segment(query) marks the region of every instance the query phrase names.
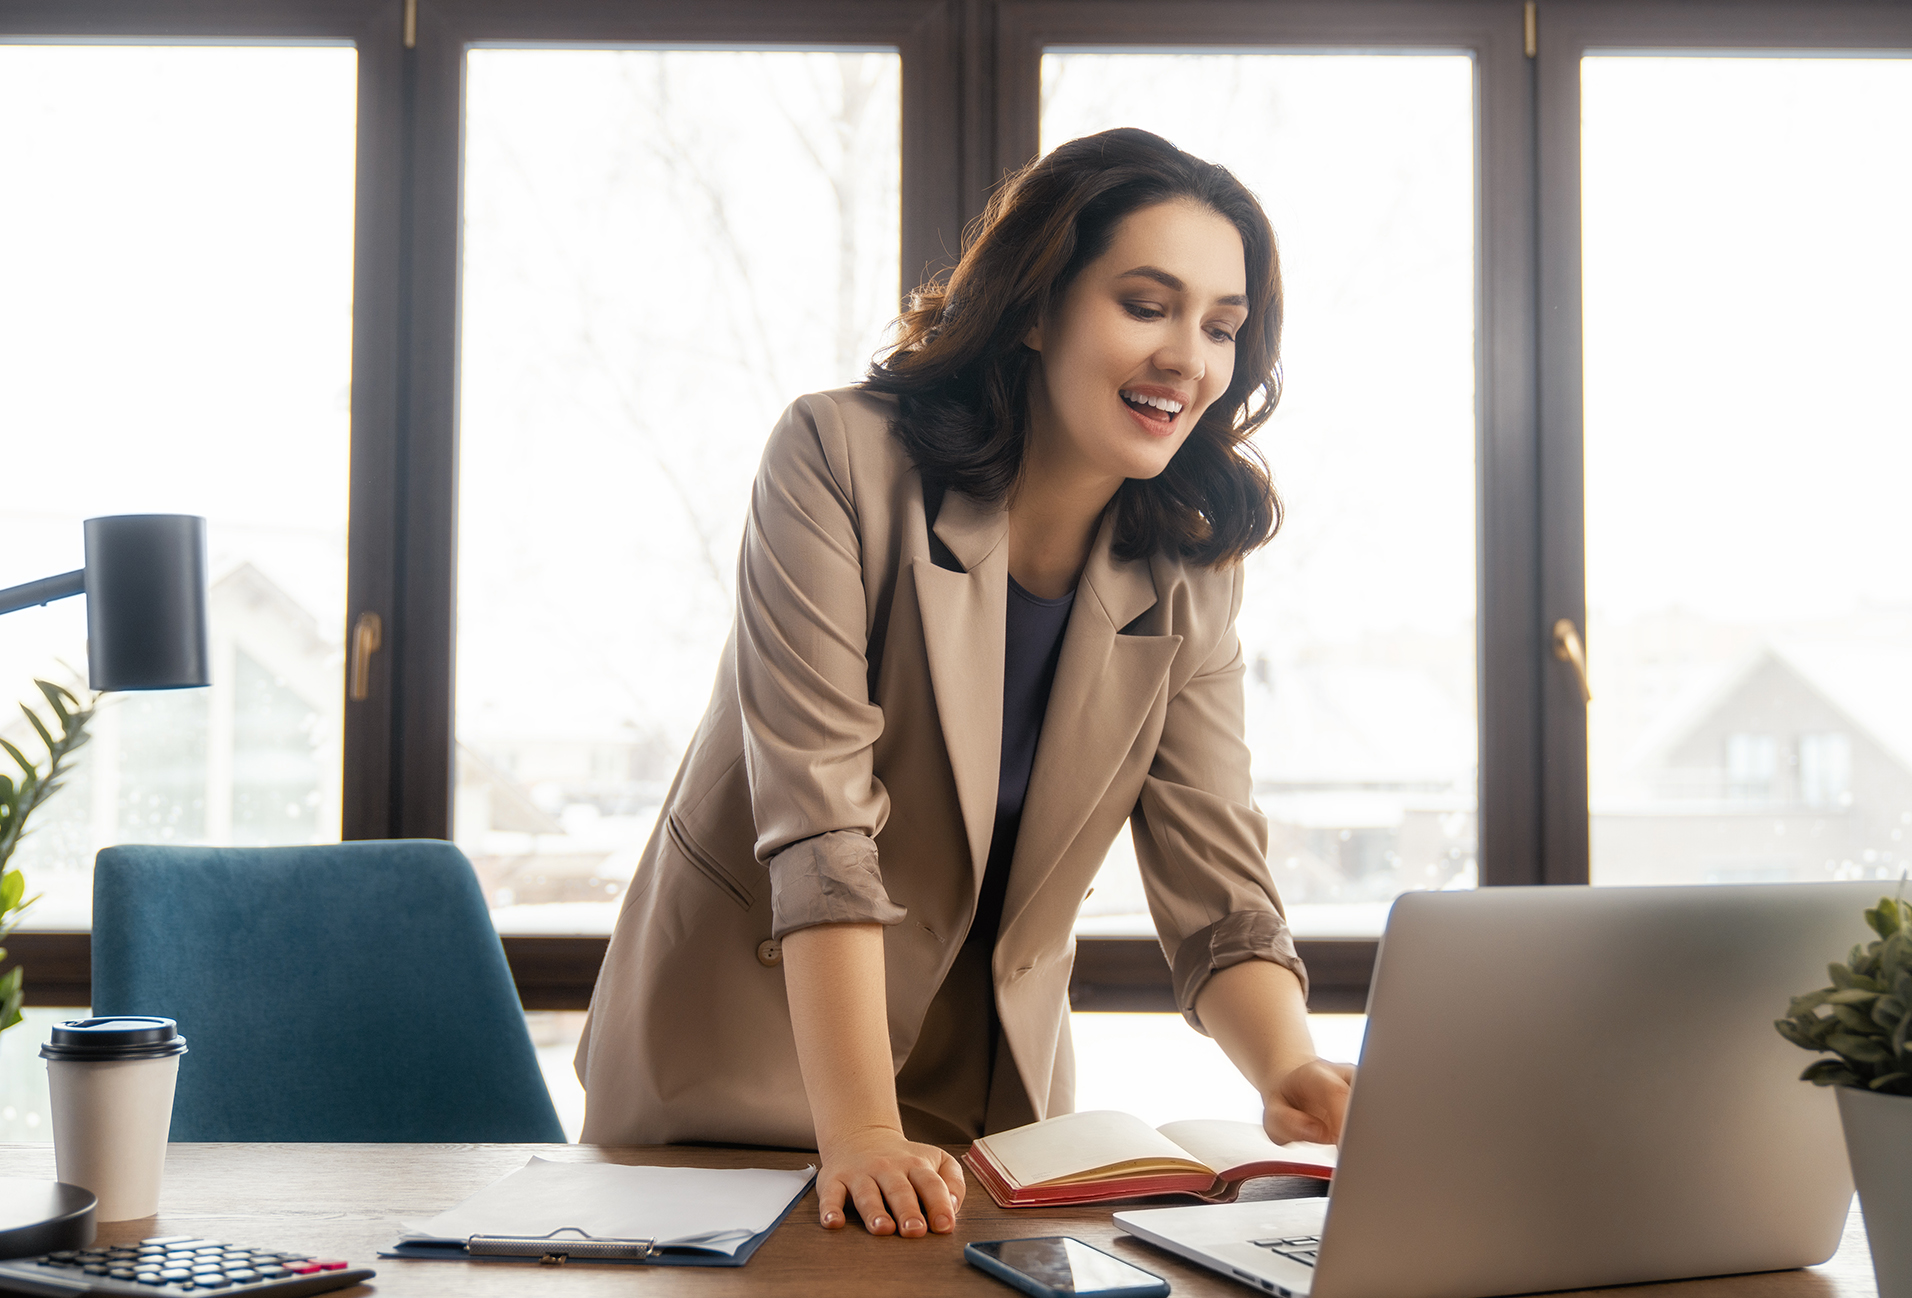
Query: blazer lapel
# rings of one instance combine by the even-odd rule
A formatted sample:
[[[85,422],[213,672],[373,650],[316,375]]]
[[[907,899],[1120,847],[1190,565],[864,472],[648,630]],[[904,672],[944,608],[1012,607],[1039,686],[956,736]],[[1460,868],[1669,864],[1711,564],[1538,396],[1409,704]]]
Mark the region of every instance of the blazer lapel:
[[[920,556],[912,562],[934,697],[970,847],[975,886],[980,886],[993,833],[1000,763],[1007,582],[1007,514],[985,508],[968,496],[951,490],[945,495],[933,530],[966,571],[949,571]]]
[[[1000,932],[1004,932],[1040,888],[1100,800],[1121,765],[1161,691],[1182,636],[1119,635],[1121,629],[1158,602],[1147,561],[1117,561],[1112,554],[1115,510],[1106,514],[1076,595],[1044,721],[1021,821]],[[996,672],[1000,679],[1001,648],[998,644]]]

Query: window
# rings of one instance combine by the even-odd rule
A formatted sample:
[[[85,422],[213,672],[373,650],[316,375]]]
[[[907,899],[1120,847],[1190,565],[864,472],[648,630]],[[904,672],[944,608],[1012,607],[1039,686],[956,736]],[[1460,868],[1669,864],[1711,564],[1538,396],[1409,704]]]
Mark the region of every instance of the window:
[[[1276,540],[1248,560],[1248,589],[1238,623],[1249,668],[1245,694],[1257,800],[1269,819],[1271,870],[1300,934],[1379,934],[1391,899],[1403,889],[1473,886],[1477,878],[1475,649],[1476,481],[1474,68],[1469,56],[1451,53],[1146,53],[1051,49],[1042,59],[1041,148],[1119,124],[1150,128],[1199,156],[1226,164],[1260,197],[1281,242],[1285,315],[1282,405],[1256,438],[1282,492],[1287,517]],[[1129,844],[1121,842],[1085,911],[1082,932],[1151,932]],[[1152,87],[1145,105],[1131,94],[1138,83]]]
[[[1912,262],[1896,216],[1912,201],[1912,59],[1847,57],[1649,56],[1593,53],[1581,62],[1585,336],[1586,591],[1596,690],[1589,716],[1592,871],[1595,882],[1694,882],[1706,879],[1809,879],[1897,873],[1906,858],[1895,833],[1912,804],[1912,755],[1894,737],[1912,702],[1912,570],[1904,563],[1896,484],[1912,471],[1898,377],[1912,334],[1899,303],[1912,288]]]
[[[746,504],[763,442],[784,407],[799,394],[853,382],[866,368],[900,299],[900,58],[888,51],[478,49],[468,53],[460,428],[456,840],[473,860],[506,932],[608,932],[677,765],[702,714],[734,610],[734,571]]]
[[[29,928],[88,928],[93,854],[100,846],[125,841],[259,845],[337,841],[341,826],[342,667],[350,432],[357,53],[347,46],[0,44],[0,166],[9,200],[0,204],[0,244],[34,254],[11,258],[0,298],[0,426],[8,429],[9,492],[0,506],[1,585],[83,567],[82,519],[117,512],[201,513],[210,519],[212,688],[105,696],[71,785],[45,806],[16,856],[42,899],[24,917]],[[0,666],[8,696],[30,697],[34,675],[81,688],[85,669],[85,601],[77,599],[10,615]],[[0,726],[22,748],[36,747],[18,713]]]

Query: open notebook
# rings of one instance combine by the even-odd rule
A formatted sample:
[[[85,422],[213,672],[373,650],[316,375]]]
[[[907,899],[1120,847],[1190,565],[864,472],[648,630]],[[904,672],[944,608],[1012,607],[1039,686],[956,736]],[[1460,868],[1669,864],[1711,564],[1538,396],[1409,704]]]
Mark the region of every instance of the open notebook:
[[[1154,1129],[1132,1115],[1110,1111],[1091,1111],[1066,1115],[977,1139],[962,1160],[1003,1207],[1092,1203],[1163,1194],[1182,1194],[1208,1202],[1233,1202],[1245,1180],[1276,1174],[1331,1178],[1337,1155],[1335,1146],[1298,1142],[1278,1146],[1256,1124],[1219,1120],[1185,1120]]]

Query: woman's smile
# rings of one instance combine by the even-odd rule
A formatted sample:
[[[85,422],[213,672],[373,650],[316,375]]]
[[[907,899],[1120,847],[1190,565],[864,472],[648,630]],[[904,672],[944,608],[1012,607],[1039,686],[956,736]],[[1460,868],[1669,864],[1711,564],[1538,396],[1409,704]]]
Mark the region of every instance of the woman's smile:
[[[1129,413],[1152,436],[1168,437],[1178,431],[1180,418],[1189,403],[1186,395],[1159,386],[1136,386],[1122,389],[1119,394]]]
[[[1030,435],[1025,469],[1067,492],[1079,488],[1106,501],[1125,479],[1150,479],[1161,473],[1210,405],[1227,390],[1234,374],[1236,334],[1248,316],[1243,243],[1234,225],[1211,209],[1191,201],[1173,200],[1138,209],[1122,220],[1104,251],[1081,270],[1025,341],[1039,356],[1030,384]]]

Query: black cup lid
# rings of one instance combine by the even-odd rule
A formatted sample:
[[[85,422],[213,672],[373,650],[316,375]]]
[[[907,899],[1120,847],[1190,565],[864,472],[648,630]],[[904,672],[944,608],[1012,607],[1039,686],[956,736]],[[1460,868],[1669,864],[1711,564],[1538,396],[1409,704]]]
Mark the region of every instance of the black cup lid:
[[[186,1053],[186,1039],[178,1035],[176,1021],[167,1018],[140,1016],[119,1016],[73,1021],[54,1025],[49,1042],[41,1047],[40,1056],[54,1060],[100,1061],[160,1058]]]

